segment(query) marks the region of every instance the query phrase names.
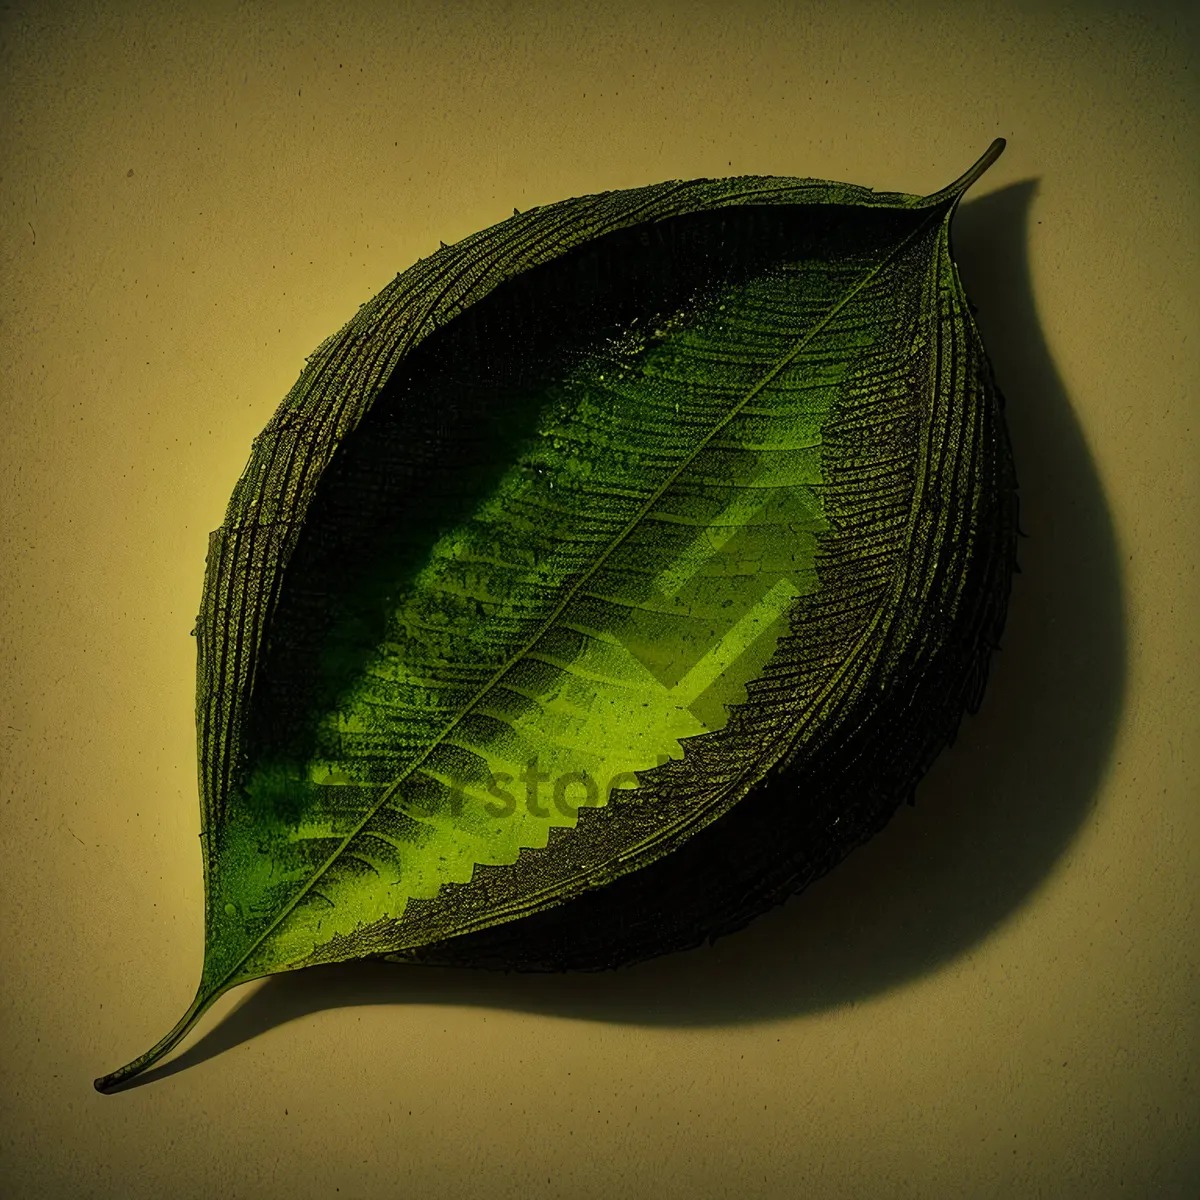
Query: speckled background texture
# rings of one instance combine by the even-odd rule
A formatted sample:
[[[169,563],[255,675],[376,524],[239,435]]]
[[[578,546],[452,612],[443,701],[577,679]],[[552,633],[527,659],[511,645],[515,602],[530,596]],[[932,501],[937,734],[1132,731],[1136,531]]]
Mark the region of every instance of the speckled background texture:
[[[0,1193],[7,1197],[507,1198],[884,1197],[1189,1197],[1200,1194],[1199,589],[1200,149],[1196,18],[1184,4],[1027,3],[227,4],[205,4],[15,3],[0,8],[0,521],[0,781]],[[139,1088],[101,1097],[91,1080],[146,1049],[188,1005],[199,973],[203,926],[193,723],[193,639],[207,541],[258,433],[316,345],[415,258],[536,203],[674,178],[750,173],[808,175],[925,194],[957,176],[1000,134],[1010,145],[957,216],[955,248],[1004,392],[1022,487],[1022,567],[984,706],[886,831],[808,892],[716,946],[599,977],[523,977],[357,966],[321,970],[246,986],[223,999],[168,1066]]]

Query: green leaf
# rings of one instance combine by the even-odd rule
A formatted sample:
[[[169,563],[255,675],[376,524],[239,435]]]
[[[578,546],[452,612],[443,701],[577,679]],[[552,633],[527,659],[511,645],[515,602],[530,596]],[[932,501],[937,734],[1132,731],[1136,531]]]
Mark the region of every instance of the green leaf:
[[[525,212],[434,254],[401,275],[317,352],[259,439],[210,548],[200,617],[198,711],[206,901],[205,965],[194,1005],[162,1042],[96,1086],[111,1090],[167,1053],[221,993],[250,978],[364,956],[533,967],[602,966],[680,947],[735,927],[813,878],[884,822],[977,701],[1003,621],[1015,539],[1015,487],[996,389],[949,250],[950,219],[962,194],[1002,150],[1000,141],[959,181],[932,197],[877,193],[842,183],[755,177],[675,183],[581,198]]]

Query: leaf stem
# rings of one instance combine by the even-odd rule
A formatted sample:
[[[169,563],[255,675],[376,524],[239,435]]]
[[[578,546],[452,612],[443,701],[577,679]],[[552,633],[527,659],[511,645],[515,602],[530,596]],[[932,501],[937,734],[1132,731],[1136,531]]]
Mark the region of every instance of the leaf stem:
[[[124,1066],[93,1081],[96,1090],[102,1093],[110,1093],[118,1089],[120,1085],[146,1070],[174,1048],[218,997],[222,994],[224,989],[218,988],[207,993],[199,989],[188,1009],[173,1028],[150,1049]]]
[[[1006,145],[1005,138],[996,138],[980,158],[963,175],[943,189],[925,198],[925,203],[930,204],[939,203],[949,199],[957,199],[973,185],[1000,156]]]

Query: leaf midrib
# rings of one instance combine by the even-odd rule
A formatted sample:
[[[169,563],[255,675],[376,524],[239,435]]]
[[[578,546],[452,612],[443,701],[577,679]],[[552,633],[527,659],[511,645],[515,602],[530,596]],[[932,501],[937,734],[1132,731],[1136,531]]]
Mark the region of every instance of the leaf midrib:
[[[576,595],[633,532],[706,447],[823,331],[842,309],[942,214],[940,204],[932,204],[928,215],[844,293],[795,345],[782,355],[674,469],[591,565],[568,587],[562,599],[537,630],[472,698],[410,764],[397,776],[332,854],[321,864],[272,921],[212,988],[218,993],[237,977],[238,971],[290,915],[402,785],[499,684],[516,665],[528,657],[534,646],[548,633]]]

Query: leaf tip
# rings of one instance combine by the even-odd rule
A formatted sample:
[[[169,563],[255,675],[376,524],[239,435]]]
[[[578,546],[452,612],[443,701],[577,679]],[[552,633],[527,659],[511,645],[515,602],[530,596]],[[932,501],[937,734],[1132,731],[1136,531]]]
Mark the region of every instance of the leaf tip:
[[[974,164],[961,176],[946,187],[926,198],[927,203],[936,203],[952,199],[956,201],[981,177],[1002,154],[1006,146],[1006,138],[997,137]]]

